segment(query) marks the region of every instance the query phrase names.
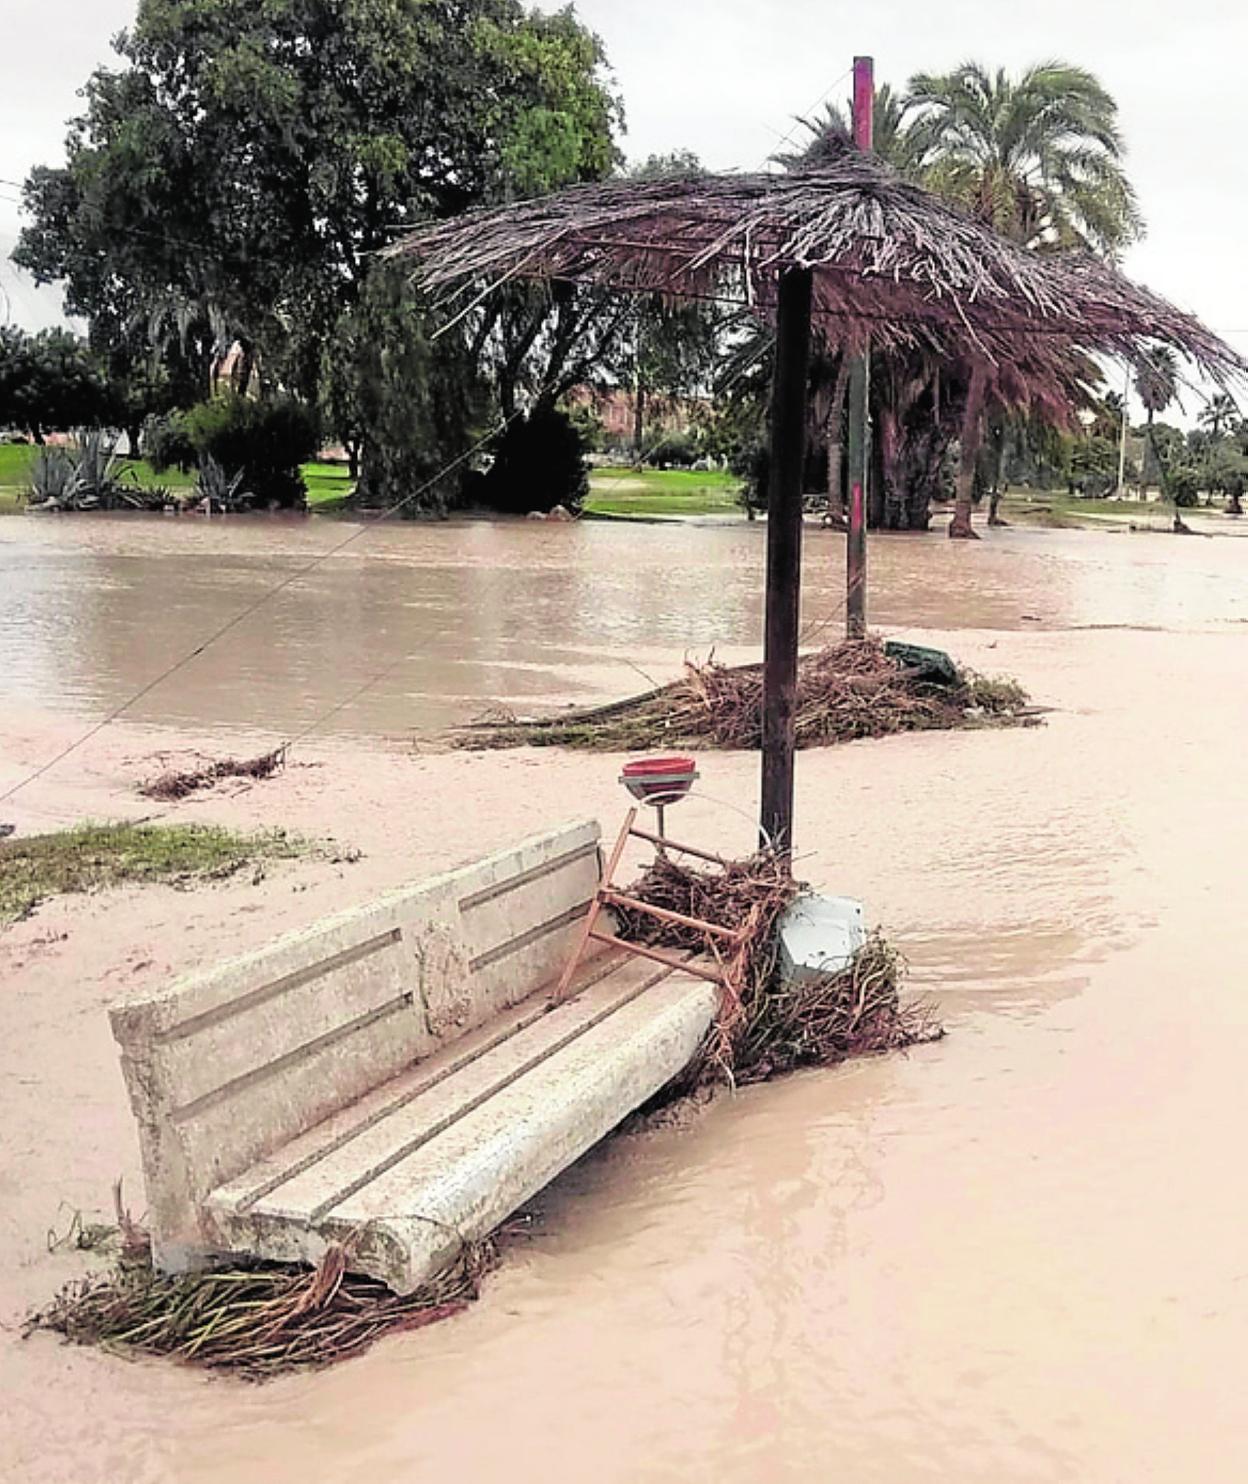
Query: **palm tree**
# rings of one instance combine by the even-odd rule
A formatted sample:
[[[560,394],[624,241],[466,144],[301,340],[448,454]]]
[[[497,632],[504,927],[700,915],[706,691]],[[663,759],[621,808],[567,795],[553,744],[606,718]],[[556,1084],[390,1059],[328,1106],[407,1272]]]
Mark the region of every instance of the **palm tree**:
[[[922,152],[924,184],[960,204],[1007,236],[1034,250],[1080,247],[1111,254],[1139,235],[1142,225],[1134,194],[1122,165],[1124,151],[1114,101],[1091,72],[1059,62],[1047,62],[1031,67],[1015,80],[1002,69],[991,75],[981,64],[967,63],[944,75],[919,74],[912,78],[906,103],[915,149]],[[971,539],[975,456],[983,437],[982,422],[990,410],[978,394],[979,382],[973,378],[963,417],[962,450],[950,536]]]
[[[1198,425],[1209,433],[1212,441],[1216,443],[1233,427],[1239,416],[1238,408],[1232,396],[1228,393],[1222,392],[1214,395],[1198,416]]]
[[[1000,232],[1029,247],[1083,247],[1111,255],[1141,234],[1142,224],[1135,195],[1123,168],[1124,146],[1117,124],[1117,104],[1092,73],[1057,60],[1031,67],[1015,80],[1000,68],[994,75],[978,63],[967,63],[944,75],[918,74],[911,81],[906,106],[927,160],[928,184],[949,198],[957,199]]]
[[[1135,382],[1136,391],[1145,409],[1147,446],[1157,468],[1163,494],[1167,493],[1169,483],[1166,466],[1157,444],[1155,425],[1155,417],[1166,410],[1177,397],[1178,383],[1178,365],[1173,351],[1167,347],[1155,347],[1150,353],[1148,364],[1137,367]],[[1176,502],[1173,513],[1174,530],[1178,531],[1183,525]]]
[[[923,175],[926,148],[925,135],[914,128],[907,116],[910,105],[906,98],[894,92],[889,84],[882,84],[875,93],[873,115],[873,153],[908,178],[918,180]],[[853,133],[848,110],[830,102],[821,117],[797,120],[809,137],[795,149],[778,152],[772,161],[787,170],[816,169],[830,159],[835,159],[852,146]]]

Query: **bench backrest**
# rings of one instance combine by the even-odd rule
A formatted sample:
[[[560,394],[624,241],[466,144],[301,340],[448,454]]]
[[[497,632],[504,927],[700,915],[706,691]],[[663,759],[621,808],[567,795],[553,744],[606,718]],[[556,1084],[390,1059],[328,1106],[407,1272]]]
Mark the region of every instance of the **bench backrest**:
[[[557,978],[600,879],[599,826],[588,820],[568,825],[440,877],[399,890],[211,969],[182,978],[155,995],[120,1003],[110,1013],[139,1133],[157,1259],[168,1271],[193,1266],[211,1254],[199,1207],[212,1190],[395,1074]]]

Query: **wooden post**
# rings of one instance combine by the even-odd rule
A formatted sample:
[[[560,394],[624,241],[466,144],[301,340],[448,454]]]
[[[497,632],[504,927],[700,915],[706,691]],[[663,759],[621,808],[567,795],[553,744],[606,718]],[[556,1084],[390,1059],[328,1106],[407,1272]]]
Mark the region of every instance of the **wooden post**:
[[[869,467],[868,418],[870,379],[870,353],[866,349],[851,358],[849,375],[848,444],[849,526],[847,554],[846,633],[849,639],[863,639],[867,631],[867,548],[866,535],[868,472]],[[870,153],[873,148],[874,82],[872,57],[855,57],[854,62],[853,121],[854,143],[859,150]]]
[[[813,280],[811,270],[792,268],[783,273],[779,282],[777,333],[771,416],[764,669],[761,830],[764,844],[771,843],[785,855],[792,851],[793,829],[795,727],[803,517],[802,490],[806,435],[806,401],[810,351]]]

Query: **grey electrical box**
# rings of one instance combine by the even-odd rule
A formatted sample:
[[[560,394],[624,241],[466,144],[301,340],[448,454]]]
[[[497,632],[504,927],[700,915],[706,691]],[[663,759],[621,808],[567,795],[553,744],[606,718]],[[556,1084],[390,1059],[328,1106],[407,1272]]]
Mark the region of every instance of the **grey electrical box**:
[[[799,897],[782,916],[779,927],[780,966],[783,979],[790,982],[844,972],[866,941],[864,905],[855,899],[806,893]]]

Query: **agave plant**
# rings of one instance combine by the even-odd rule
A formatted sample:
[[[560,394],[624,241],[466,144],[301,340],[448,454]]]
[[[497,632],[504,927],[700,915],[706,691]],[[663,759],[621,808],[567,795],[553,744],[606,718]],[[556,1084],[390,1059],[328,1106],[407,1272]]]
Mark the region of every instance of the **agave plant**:
[[[244,472],[240,470],[232,474],[228,473],[222,465],[209,455],[201,460],[195,489],[196,495],[210,510],[233,511],[247,506],[253,498],[250,492],[243,489]]]
[[[29,502],[36,507],[51,503],[62,508],[70,503],[76,479],[75,463],[63,448],[46,446],[41,448],[30,470]]]
[[[72,503],[75,508],[108,507],[116,503],[127,473],[131,473],[116,453],[118,440],[99,429],[83,429],[75,435],[77,456],[74,462],[75,476]]]

